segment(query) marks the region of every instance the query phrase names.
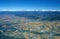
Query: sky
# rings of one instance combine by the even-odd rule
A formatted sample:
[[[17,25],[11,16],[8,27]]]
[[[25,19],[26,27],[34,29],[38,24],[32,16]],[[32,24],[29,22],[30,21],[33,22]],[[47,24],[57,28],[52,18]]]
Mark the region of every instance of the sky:
[[[0,0],[0,10],[60,10],[60,0]]]

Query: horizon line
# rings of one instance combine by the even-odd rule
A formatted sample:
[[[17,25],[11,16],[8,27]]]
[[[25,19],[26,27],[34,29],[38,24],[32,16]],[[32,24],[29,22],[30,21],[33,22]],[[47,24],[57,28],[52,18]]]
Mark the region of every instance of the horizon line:
[[[56,10],[50,9],[51,10],[45,9],[39,9],[41,10],[37,9],[24,9],[26,10],[22,9],[1,9],[0,11],[59,11],[60,13],[60,10]]]

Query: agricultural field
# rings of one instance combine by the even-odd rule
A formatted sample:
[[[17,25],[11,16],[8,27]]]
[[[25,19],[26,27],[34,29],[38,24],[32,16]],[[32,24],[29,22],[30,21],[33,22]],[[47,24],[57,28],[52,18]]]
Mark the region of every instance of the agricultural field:
[[[44,15],[42,14],[43,16],[40,16],[40,18],[36,18],[39,17],[39,15],[36,16],[34,15],[28,17],[29,14],[27,16],[18,16],[14,14],[2,14],[2,15],[0,15],[0,37],[1,39],[60,39],[60,20],[58,18],[54,18],[52,19],[52,17],[49,18],[48,16],[49,16],[49,14],[52,15],[49,13],[49,14],[47,14],[47,16],[44,17]],[[57,15],[55,14],[55,16],[54,17],[58,17],[58,14]],[[25,13],[24,15],[26,15]],[[47,19],[49,20],[47,21]],[[50,21],[51,19],[52,21]],[[41,13],[40,14],[41,15]],[[54,19],[56,19],[54,20]],[[0,12],[1,13],[1,12]],[[54,15],[54,14],[53,14]],[[35,17],[34,16],[35,16]],[[30,17],[31,17],[31,18]],[[48,17],[48,18],[47,18]]]

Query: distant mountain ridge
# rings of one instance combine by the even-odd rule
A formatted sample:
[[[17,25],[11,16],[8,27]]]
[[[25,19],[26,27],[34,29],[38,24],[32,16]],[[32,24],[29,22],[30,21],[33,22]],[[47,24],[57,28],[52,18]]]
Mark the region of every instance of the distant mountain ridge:
[[[1,10],[0,15],[0,16],[4,14],[6,15],[10,15],[8,14],[13,15],[14,15],[22,17],[26,17],[30,19],[37,19],[35,20],[40,19],[40,21],[45,21],[43,20],[48,21],[55,21],[53,20],[57,21],[60,20],[60,12],[56,11],[55,12],[51,11],[44,11],[46,12],[40,11],[4,11],[2,12]]]

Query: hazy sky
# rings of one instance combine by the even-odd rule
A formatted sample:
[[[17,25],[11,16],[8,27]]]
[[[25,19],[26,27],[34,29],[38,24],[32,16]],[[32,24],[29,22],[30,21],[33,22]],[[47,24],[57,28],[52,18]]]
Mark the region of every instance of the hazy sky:
[[[24,9],[22,10],[31,9],[40,9],[38,10],[46,9],[51,10],[49,9],[58,10],[60,9],[60,0],[0,0],[0,10],[5,9]]]

